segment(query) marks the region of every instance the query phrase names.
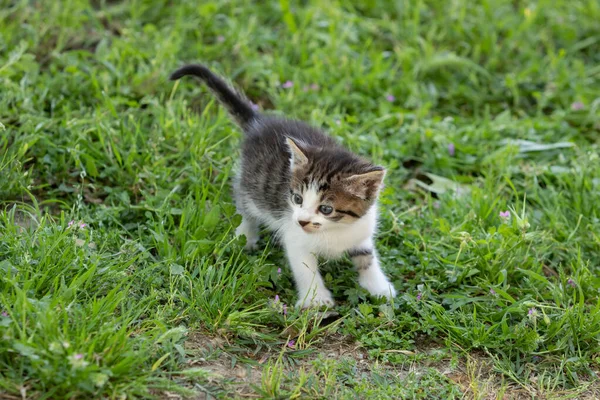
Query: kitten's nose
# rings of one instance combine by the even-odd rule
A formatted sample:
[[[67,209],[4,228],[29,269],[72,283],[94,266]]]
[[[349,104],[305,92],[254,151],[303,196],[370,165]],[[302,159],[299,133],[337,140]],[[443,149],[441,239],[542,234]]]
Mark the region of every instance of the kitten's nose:
[[[300,227],[304,227],[310,223],[309,221],[298,220],[298,223],[302,226]]]

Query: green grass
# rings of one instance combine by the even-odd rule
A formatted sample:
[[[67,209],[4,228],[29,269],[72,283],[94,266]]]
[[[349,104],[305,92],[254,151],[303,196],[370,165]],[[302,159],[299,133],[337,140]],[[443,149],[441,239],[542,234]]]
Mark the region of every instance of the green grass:
[[[168,393],[191,397],[330,398],[597,398],[600,342],[600,5],[596,0],[519,2],[502,0],[328,2],[180,1],[30,1],[2,2],[0,17],[0,398],[164,398]],[[280,248],[265,235],[260,252],[247,254],[232,232],[240,221],[232,204],[230,182],[242,135],[205,89],[191,81],[168,82],[168,74],[184,62],[202,61],[230,79],[265,111],[301,118],[324,128],[350,148],[389,168],[381,203],[381,230],[377,241],[382,263],[401,295],[391,305],[371,298],[360,288],[347,260],[323,265],[324,276],[337,301],[340,318],[327,319],[281,306],[295,303],[293,283]],[[291,79],[293,88],[280,87]]]

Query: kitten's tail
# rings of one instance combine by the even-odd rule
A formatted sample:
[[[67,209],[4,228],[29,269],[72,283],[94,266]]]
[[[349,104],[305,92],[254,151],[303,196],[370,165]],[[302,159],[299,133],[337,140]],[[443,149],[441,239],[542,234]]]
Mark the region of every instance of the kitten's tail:
[[[222,79],[216,75],[205,66],[198,64],[190,64],[180,68],[171,74],[170,79],[177,80],[184,76],[189,75],[195,76],[201,79],[215,94],[220,101],[228,110],[242,128],[244,128],[253,120],[258,118],[259,114],[253,109],[251,103],[241,95],[237,93]]]

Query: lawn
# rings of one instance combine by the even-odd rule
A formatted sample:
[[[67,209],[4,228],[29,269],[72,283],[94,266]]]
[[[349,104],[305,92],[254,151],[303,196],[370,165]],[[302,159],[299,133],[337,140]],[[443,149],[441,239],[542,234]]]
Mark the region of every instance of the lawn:
[[[101,0],[26,1],[2,1],[0,17],[0,397],[9,399],[170,398],[295,398],[524,399],[600,398],[600,3],[596,0],[513,1],[415,0],[350,2],[319,0],[301,2]],[[168,74],[186,62],[202,62],[229,79],[266,113],[298,117],[326,130],[351,149],[389,168],[380,203],[380,226],[377,243],[382,265],[400,294],[392,303],[372,298],[360,287],[348,259],[322,264],[323,275],[336,300],[335,314],[296,310],[293,281],[280,246],[265,232],[258,252],[247,253],[233,232],[241,219],[232,202],[231,179],[239,153],[240,132],[206,89],[191,79],[171,82]]]

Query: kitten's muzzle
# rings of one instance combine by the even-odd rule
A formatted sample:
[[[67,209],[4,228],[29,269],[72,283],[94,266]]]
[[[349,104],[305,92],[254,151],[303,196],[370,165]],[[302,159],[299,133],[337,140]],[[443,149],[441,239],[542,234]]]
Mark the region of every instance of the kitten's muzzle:
[[[301,220],[297,220],[298,223],[302,228],[305,232],[310,233],[317,231],[321,226],[321,224],[319,223],[314,223],[309,221]]]

